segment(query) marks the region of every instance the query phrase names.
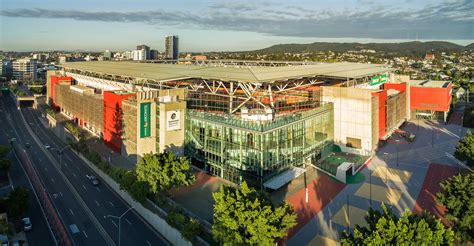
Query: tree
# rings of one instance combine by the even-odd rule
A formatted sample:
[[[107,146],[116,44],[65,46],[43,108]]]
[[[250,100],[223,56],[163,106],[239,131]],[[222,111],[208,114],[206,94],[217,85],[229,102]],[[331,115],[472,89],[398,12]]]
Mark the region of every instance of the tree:
[[[455,150],[454,155],[455,157],[461,161],[466,161],[468,166],[474,166],[474,135],[470,132],[472,131],[468,130],[466,136],[463,137],[458,143]]]
[[[174,158],[174,154],[171,152],[168,153],[146,154],[140,160],[137,165],[136,170],[137,177],[139,181],[143,181],[149,184],[152,192],[164,191],[181,186],[188,186],[195,182],[195,177],[190,170],[190,166],[188,160],[185,158]]]
[[[150,187],[147,182],[141,181],[135,181],[137,182],[133,183],[129,191],[132,197],[133,198],[137,201],[141,203],[145,202],[145,200],[149,192],[150,188]]]
[[[343,232],[341,243],[344,245],[431,245],[453,245],[454,235],[451,229],[446,229],[439,219],[427,213],[417,214],[413,214],[407,210],[403,213],[399,219],[395,214],[382,203],[382,211],[375,210],[370,208],[365,218],[369,227],[363,227],[356,225],[353,234],[346,231]]]
[[[268,197],[252,188],[249,188],[244,181],[239,189],[232,187],[222,186],[218,192],[213,193],[214,205],[214,223],[212,226],[212,233],[215,240],[226,245],[270,245],[287,235],[289,229],[296,225],[296,216],[291,205],[286,202],[277,207],[273,205]]]
[[[13,190],[9,195],[7,203],[8,205],[8,214],[14,217],[19,217],[21,216],[28,210],[29,206],[28,200],[29,196],[29,192],[27,188],[22,187],[18,187]]]
[[[4,158],[10,151],[10,148],[8,146],[4,145],[0,145],[0,158]]]
[[[0,159],[0,171],[5,172],[3,173],[7,173],[9,170],[11,166],[10,160],[6,159]]]
[[[438,202],[442,204],[447,209],[445,216],[449,221],[453,223],[453,229],[460,240],[465,242],[474,240],[474,173],[465,174],[459,174],[450,178],[450,179],[443,181],[441,184],[442,191],[438,193],[436,197]]]

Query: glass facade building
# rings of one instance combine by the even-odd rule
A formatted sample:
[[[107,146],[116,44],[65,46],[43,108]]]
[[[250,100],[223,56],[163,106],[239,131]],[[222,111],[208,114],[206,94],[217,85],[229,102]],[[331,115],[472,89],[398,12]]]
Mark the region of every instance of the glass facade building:
[[[187,110],[185,139],[186,153],[192,160],[194,165],[198,166],[215,175],[233,182],[239,185],[243,180],[255,187],[262,187],[263,183],[292,167],[302,167],[321,158],[332,147],[333,139],[333,105],[328,103],[312,109],[292,113],[267,121],[256,121],[244,120],[234,115],[221,115],[189,109]]]

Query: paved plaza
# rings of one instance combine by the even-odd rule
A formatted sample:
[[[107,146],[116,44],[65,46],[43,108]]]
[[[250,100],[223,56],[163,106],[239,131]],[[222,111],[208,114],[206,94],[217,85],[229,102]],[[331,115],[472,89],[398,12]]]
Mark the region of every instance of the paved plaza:
[[[457,121],[447,125],[415,120],[406,124],[401,129],[405,131],[416,134],[416,140],[410,143],[400,136],[395,134],[390,142],[379,149],[374,157],[361,172],[365,177],[363,182],[352,184],[342,185],[342,189],[330,193],[333,195],[330,200],[321,207],[321,203],[313,204],[312,196],[322,196],[320,193],[310,194],[308,208],[303,215],[304,219],[304,225],[297,225],[298,230],[290,232],[291,237],[286,241],[286,245],[337,245],[341,232],[348,229],[352,230],[356,224],[362,225],[366,224],[364,217],[370,206],[376,209],[380,209],[383,203],[399,214],[406,209],[416,212],[427,210],[442,218],[443,210],[435,203],[435,194],[440,190],[439,182],[448,178],[459,172],[459,166],[446,156],[446,152],[452,154],[459,138],[465,134],[467,129],[459,126]],[[297,205],[295,211],[299,211]],[[325,193],[325,189],[320,191]]]
[[[405,125],[402,130],[414,133],[418,136],[412,144],[396,134],[388,143],[379,149],[377,153],[361,171],[362,178],[360,182],[344,184],[322,172],[318,171],[311,167],[307,168],[306,176],[302,175],[277,191],[270,194],[274,203],[278,204],[284,200],[292,204],[298,216],[297,225],[290,230],[288,237],[282,240],[279,244],[294,245],[339,245],[340,232],[347,229],[353,230],[356,224],[367,225],[364,218],[370,206],[380,210],[382,202],[396,213],[400,213],[407,209],[414,212],[426,210],[442,218],[444,210],[435,204],[435,195],[440,189],[439,182],[459,172],[459,167],[450,159],[446,156],[446,152],[452,154],[459,137],[466,133],[466,129],[454,124],[436,124],[420,121],[413,121]],[[209,227],[212,220],[212,192],[216,191],[225,181],[201,172],[196,172],[197,181],[193,186],[182,188],[173,193],[173,199],[191,212],[208,222]],[[306,202],[305,183],[308,190],[308,202]]]

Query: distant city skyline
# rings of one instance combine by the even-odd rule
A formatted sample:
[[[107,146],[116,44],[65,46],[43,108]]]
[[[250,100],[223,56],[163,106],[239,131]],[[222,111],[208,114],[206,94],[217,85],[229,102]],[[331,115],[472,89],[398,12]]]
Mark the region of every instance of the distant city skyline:
[[[145,44],[161,52],[165,51],[164,36],[177,34],[180,38],[180,52],[234,51],[255,50],[282,43],[345,42],[396,42],[441,40],[466,45],[474,42],[474,1],[464,0],[406,0],[396,1],[350,0],[319,1],[299,0],[290,2],[281,0],[265,1],[224,1],[204,0],[200,1],[186,0],[156,2],[151,0],[135,1],[105,1],[78,0],[68,1],[46,0],[42,1],[25,0],[21,1],[0,1],[0,51],[69,50],[102,51],[107,49],[114,51],[133,50],[137,44]]]

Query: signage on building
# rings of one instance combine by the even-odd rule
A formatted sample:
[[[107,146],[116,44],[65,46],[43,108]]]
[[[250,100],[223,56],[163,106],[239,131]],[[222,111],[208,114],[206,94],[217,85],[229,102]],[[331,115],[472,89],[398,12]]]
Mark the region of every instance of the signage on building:
[[[175,110],[173,111],[168,111],[167,114],[166,121],[167,129],[168,131],[175,130],[179,130],[180,128],[180,111]]]
[[[141,103],[140,106],[140,138],[150,137],[151,135],[151,103],[147,102],[149,103]]]
[[[381,75],[377,75],[372,77],[370,81],[370,84],[371,86],[385,83],[386,81],[387,83],[387,75],[385,74]]]

